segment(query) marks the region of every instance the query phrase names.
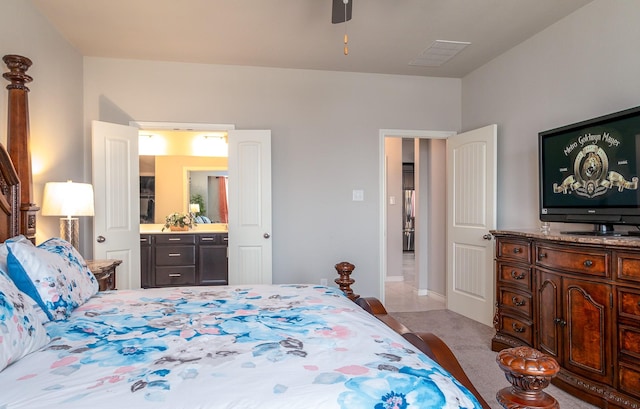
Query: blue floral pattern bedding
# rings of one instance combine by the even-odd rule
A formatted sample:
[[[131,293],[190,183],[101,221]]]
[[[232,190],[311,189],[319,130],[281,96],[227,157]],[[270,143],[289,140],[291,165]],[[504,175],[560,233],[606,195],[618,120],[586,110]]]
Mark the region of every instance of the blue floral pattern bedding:
[[[47,346],[0,372],[0,408],[173,408],[376,408],[480,408],[475,398],[454,379],[382,323],[350,301],[337,288],[297,285],[172,288],[116,291],[99,293],[74,311],[68,320],[46,323],[46,328],[52,340]]]

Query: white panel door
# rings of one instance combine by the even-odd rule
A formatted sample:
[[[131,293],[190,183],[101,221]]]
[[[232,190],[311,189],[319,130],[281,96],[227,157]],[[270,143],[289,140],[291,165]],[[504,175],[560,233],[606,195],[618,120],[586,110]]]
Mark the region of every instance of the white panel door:
[[[228,179],[229,201],[229,284],[272,284],[272,272],[271,167],[271,130],[231,130],[229,134],[229,169]]]
[[[120,259],[124,262],[117,269],[116,283],[118,289],[141,288],[140,267],[139,204],[139,180],[138,129],[133,127],[97,121],[92,121],[92,167],[95,196],[94,236],[94,259]]]
[[[496,151],[497,125],[491,125],[486,127],[453,136],[447,139],[447,184],[448,188],[447,241],[447,308],[492,327],[495,284],[493,262],[493,243],[489,230],[494,229],[496,221]]]

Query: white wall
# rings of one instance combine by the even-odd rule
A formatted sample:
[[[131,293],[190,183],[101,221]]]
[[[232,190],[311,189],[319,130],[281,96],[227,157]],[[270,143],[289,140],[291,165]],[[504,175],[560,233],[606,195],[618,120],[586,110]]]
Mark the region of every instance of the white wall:
[[[404,194],[403,187],[403,170],[402,161],[404,152],[403,145],[403,139],[399,137],[385,137],[386,183],[386,257],[386,281],[403,281],[403,221]],[[390,203],[393,197],[394,204]]]
[[[79,182],[90,182],[90,176],[84,172],[84,142],[82,89],[83,81],[83,69],[82,56],[31,6],[30,2],[22,0],[1,0],[0,5],[0,55],[17,54],[30,58],[34,65],[26,72],[35,79],[28,86],[31,90],[28,95],[29,102],[34,201],[41,206],[44,184],[49,181],[63,181],[70,179]],[[37,214],[37,241],[40,242],[52,236],[59,236],[59,217],[44,217]],[[3,84],[0,99],[0,140],[6,147],[8,81],[0,79]],[[81,241],[91,243],[91,237],[83,233],[92,222],[91,218],[84,216],[81,220]],[[4,63],[0,62],[3,72],[8,71]],[[85,246],[81,246],[81,252],[85,254]]]
[[[108,59],[86,57],[84,66],[85,138],[89,138],[90,121],[95,119],[126,124],[130,120],[215,123],[232,123],[239,129],[272,129],[273,195],[273,275],[275,283],[294,282],[319,283],[320,278],[337,278],[333,265],[348,260],[355,264],[356,293],[375,296],[380,294],[379,265],[380,222],[379,129],[418,129],[455,131],[460,128],[460,80],[454,79],[299,70]],[[352,202],[353,189],[364,189],[364,202]]]
[[[428,276],[427,284],[429,293],[435,293],[442,296],[446,295],[446,230],[447,212],[446,199],[447,195],[446,176],[446,141],[442,139],[421,140],[421,149],[428,159],[426,165],[427,170],[426,181],[426,205],[428,218],[427,222],[428,246],[425,252],[428,256],[427,272]]]
[[[538,226],[538,195],[537,134],[541,131],[640,105],[640,55],[636,50],[640,40],[640,2],[621,0],[596,0],[475,71],[463,79],[462,96],[463,105],[462,116],[463,129],[467,130],[493,123],[498,123],[498,215],[497,224],[499,228],[534,228]]]

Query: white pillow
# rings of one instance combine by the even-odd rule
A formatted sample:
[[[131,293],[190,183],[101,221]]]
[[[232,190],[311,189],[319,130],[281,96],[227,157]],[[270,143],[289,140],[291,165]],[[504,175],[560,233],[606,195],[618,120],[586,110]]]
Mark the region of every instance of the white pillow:
[[[12,363],[17,361],[28,354],[39,349],[49,342],[49,337],[33,306],[33,300],[18,289],[6,274],[0,269],[0,371]]]
[[[93,274],[88,268],[83,258],[71,244],[61,238],[52,238],[36,247],[22,235],[6,242],[9,252],[7,260],[9,275],[17,287],[35,300],[51,320],[67,319],[72,311],[85,302],[98,291],[98,283]]]

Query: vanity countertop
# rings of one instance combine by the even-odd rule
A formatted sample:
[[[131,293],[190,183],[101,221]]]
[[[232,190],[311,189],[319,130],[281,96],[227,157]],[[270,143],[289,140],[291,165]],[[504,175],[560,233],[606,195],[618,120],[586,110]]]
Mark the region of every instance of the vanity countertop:
[[[208,223],[206,224],[200,224],[196,225],[193,229],[186,231],[171,231],[166,229],[162,232],[163,224],[140,224],[140,234],[181,234],[214,233],[228,233],[228,225],[223,223]]]

